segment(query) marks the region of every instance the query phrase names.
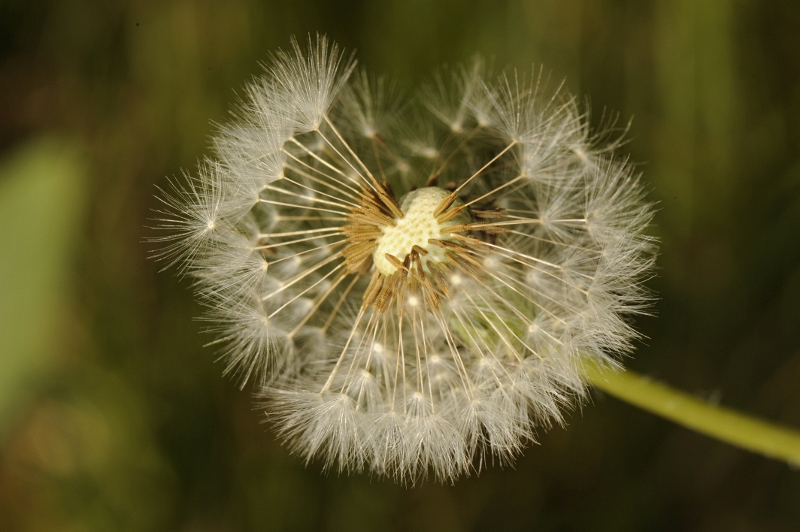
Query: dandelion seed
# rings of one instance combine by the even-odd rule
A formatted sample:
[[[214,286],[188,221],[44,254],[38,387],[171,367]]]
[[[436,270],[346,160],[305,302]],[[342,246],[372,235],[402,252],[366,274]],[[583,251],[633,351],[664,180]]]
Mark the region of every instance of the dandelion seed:
[[[366,470],[410,483],[428,474],[446,482],[480,469],[490,458],[509,463],[540,427],[562,422],[562,411],[585,393],[581,369],[586,360],[614,364],[636,336],[625,317],[644,310],[648,299],[642,283],[650,274],[656,244],[642,232],[652,217],[636,173],[611,147],[599,145],[572,97],[559,89],[549,93],[541,73],[529,79],[514,74],[492,79],[481,62],[442,73],[410,103],[397,102],[392,85],[360,73],[347,83],[354,64],[341,62],[337,47],[320,37],[304,51],[297,45],[273,58],[264,77],[249,87],[236,124],[223,127],[214,142],[218,157],[198,177],[161,196],[168,207],[160,221],[171,235],[156,240],[169,243],[159,254],[194,275],[229,371],[255,383],[272,424],[294,452],[338,470]]]

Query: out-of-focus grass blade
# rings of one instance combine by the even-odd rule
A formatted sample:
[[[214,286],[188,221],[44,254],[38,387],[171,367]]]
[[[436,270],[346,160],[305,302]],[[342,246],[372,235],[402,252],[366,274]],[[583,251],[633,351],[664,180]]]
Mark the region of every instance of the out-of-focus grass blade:
[[[55,333],[67,312],[77,241],[85,207],[86,168],[77,145],[61,140],[49,138],[32,142],[3,157],[0,163],[0,438],[13,419],[16,411],[34,391],[42,373],[58,358],[59,350]]]

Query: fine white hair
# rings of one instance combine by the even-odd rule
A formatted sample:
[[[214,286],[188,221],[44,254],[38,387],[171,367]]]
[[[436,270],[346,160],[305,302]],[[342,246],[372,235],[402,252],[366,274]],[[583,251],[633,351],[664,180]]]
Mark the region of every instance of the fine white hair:
[[[438,72],[419,93],[404,100],[392,82],[357,71],[324,36],[315,38],[304,51],[294,40],[290,51],[273,54],[263,76],[248,86],[233,123],[222,126],[214,140],[216,157],[201,164],[198,176],[170,182],[157,218],[166,235],[153,239],[166,245],[156,255],[192,275],[228,372],[254,384],[269,421],[294,453],[340,471],[367,471],[411,483],[429,474],[444,483],[479,470],[490,458],[509,463],[540,428],[563,422],[562,412],[586,394],[582,368],[588,362],[615,366],[637,336],[628,317],[646,311],[650,297],[644,283],[651,275],[657,245],[644,232],[653,215],[635,168],[617,152],[622,138],[611,129],[593,132],[574,97],[549,84],[542,72],[492,74],[482,59]]]

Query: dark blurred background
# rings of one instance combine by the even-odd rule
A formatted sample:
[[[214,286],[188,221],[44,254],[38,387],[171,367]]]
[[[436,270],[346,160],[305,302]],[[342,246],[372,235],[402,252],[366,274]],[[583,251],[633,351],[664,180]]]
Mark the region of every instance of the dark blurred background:
[[[452,487],[429,483],[410,489],[365,476],[322,475],[318,466],[288,455],[251,402],[251,393],[225,378],[194,317],[200,314],[188,284],[149,259],[145,238],[156,184],[195,166],[234,99],[272,49],[288,46],[290,36],[323,31],[351,51],[369,71],[397,76],[411,87],[440,63],[465,61],[477,52],[521,69],[542,64],[588,102],[597,123],[605,108],[634,119],[627,150],[639,164],[659,209],[652,233],[662,240],[658,277],[649,284],[658,292],[657,317],[636,320],[646,337],[627,366],[697,395],[797,428],[800,422],[800,3],[793,0],[566,1],[482,0],[286,1],[137,0],[0,0],[0,531],[476,530],[800,530],[800,472],[685,430],[597,392],[589,404],[567,416],[568,426],[543,432],[512,468],[493,467]]]

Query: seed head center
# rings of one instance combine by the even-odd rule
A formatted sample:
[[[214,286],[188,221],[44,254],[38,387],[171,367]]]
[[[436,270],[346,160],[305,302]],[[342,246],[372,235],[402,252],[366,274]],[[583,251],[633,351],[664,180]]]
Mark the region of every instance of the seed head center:
[[[377,246],[373,254],[373,261],[377,270],[384,275],[392,275],[398,268],[387,260],[385,255],[389,254],[402,261],[410,253],[415,245],[427,251],[424,261],[445,261],[445,253],[443,249],[429,244],[429,239],[442,239],[442,229],[464,222],[463,217],[469,215],[465,213],[440,225],[434,213],[437,208],[449,194],[447,190],[436,187],[425,187],[410,192],[400,199],[400,206],[404,216],[395,221],[395,225],[382,228],[382,235],[376,239]]]

